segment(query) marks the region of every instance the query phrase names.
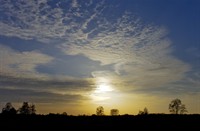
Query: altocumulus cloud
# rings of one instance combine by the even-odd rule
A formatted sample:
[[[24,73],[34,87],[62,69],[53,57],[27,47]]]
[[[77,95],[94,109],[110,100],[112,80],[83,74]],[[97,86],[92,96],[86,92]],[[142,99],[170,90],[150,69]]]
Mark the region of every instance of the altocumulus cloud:
[[[109,6],[103,2],[97,3],[93,1],[64,1],[56,2],[44,0],[26,1],[19,0],[19,1],[12,2],[9,0],[0,2],[0,12],[4,18],[0,23],[0,28],[1,30],[0,35],[7,36],[18,37],[22,39],[34,39],[44,43],[55,44],[55,46],[67,55],[83,55],[89,58],[89,59],[101,62],[101,65],[112,65],[114,72],[106,70],[97,70],[92,73],[95,78],[100,77],[105,77],[112,78],[112,84],[117,88],[123,90],[135,88],[147,88],[160,87],[163,85],[178,81],[185,77],[185,73],[190,70],[190,66],[173,56],[172,53],[171,41],[167,37],[167,31],[164,27],[160,27],[155,25],[146,25],[127,11],[119,17],[114,16],[110,16],[112,19],[105,15]],[[41,64],[49,62],[52,58],[48,56],[39,54],[43,57],[42,62],[34,63],[28,66],[18,65],[17,71],[22,69],[28,71],[34,69],[35,64]],[[33,53],[31,56],[38,55],[38,52],[27,52],[27,54]],[[7,71],[11,70],[11,67],[6,64]]]

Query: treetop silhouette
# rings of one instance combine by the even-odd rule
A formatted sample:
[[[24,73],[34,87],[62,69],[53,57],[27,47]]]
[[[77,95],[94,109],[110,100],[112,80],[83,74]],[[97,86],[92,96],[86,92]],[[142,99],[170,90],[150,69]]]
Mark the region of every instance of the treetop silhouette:
[[[97,116],[101,116],[104,115],[104,108],[102,106],[98,106],[100,107],[97,107],[96,112]]]
[[[27,114],[25,115],[32,114],[36,114],[35,104],[34,106],[34,104],[30,104],[30,106],[28,102],[23,102],[23,104],[21,108],[19,108],[19,113],[22,114]]]
[[[17,113],[17,111],[12,105],[9,101],[8,104],[7,102],[5,106],[2,110],[2,114],[11,115],[13,115]]]
[[[169,111],[173,114],[183,114],[189,111],[186,110],[186,108],[184,104],[183,105],[180,99],[176,98],[177,99],[172,100],[170,104],[169,105]]]

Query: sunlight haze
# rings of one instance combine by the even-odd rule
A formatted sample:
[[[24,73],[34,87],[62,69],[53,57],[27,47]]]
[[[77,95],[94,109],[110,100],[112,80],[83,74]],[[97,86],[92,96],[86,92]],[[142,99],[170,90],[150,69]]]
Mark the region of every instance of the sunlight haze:
[[[118,109],[120,114],[137,114],[146,107],[150,113],[170,113],[168,107],[172,99],[179,98],[183,102],[190,113],[200,113],[200,24],[200,1],[196,0],[101,0],[64,0],[60,1],[52,0],[5,0],[0,0],[0,108],[4,107],[5,103],[10,102],[18,109],[24,101],[34,103],[38,114],[59,113],[67,112],[67,114],[78,115],[84,114],[89,115],[96,114],[96,107],[103,106],[106,115],[109,115],[111,109]]]

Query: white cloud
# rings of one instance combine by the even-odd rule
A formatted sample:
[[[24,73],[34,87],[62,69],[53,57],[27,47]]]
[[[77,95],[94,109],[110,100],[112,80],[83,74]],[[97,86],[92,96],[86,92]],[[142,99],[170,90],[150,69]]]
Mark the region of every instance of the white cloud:
[[[1,65],[0,74],[2,75],[11,76],[30,77],[39,76],[39,74],[35,69],[38,65],[43,64],[50,62],[53,58],[37,51],[25,52],[19,52],[15,51],[8,47],[0,44],[0,61]]]

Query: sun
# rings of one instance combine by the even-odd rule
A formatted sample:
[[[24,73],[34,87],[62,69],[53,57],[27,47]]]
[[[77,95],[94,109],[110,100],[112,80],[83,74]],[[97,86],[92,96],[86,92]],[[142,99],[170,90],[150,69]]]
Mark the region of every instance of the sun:
[[[110,99],[112,95],[113,91],[115,91],[115,89],[113,88],[111,83],[109,79],[103,77],[99,77],[97,78],[96,79],[96,87],[93,91],[91,95],[90,95],[94,101],[106,101]]]
[[[94,91],[91,95],[92,99],[96,101],[105,101],[110,99],[112,94],[113,93],[111,92],[115,90],[111,87],[112,86],[107,83],[102,83],[98,85],[97,85],[96,89]]]
[[[95,91],[95,93],[104,93],[109,92],[114,90],[108,85],[104,83],[99,85],[98,85]]]
[[[110,82],[110,80],[103,77],[100,77],[96,79],[96,90],[95,88],[94,93],[98,93],[96,94],[102,93],[106,93],[110,92],[114,90],[111,85]]]

